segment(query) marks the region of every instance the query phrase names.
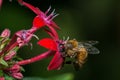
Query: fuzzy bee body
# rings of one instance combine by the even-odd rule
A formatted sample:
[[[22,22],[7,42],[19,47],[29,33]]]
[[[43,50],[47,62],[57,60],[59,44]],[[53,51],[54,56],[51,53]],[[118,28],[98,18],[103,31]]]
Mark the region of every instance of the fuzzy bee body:
[[[75,63],[77,63],[81,68],[82,66],[85,62],[88,55],[88,53],[86,49],[84,48],[80,48],[80,49],[77,54],[76,56],[76,60]]]
[[[78,42],[78,41],[74,39],[72,40],[68,40],[65,45],[65,56],[71,58],[75,60],[71,61],[72,63],[76,64],[80,67],[83,67],[81,66],[85,63],[88,56],[88,54],[99,54],[99,50],[96,48],[92,46],[99,42],[95,41],[91,41],[83,42]]]

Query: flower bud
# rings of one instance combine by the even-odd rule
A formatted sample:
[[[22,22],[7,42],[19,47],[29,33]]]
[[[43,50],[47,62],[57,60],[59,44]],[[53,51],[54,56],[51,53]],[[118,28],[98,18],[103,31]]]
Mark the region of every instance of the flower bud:
[[[19,73],[12,73],[11,76],[17,79],[20,79],[21,80],[23,77],[22,73],[18,72]]]
[[[20,71],[20,66],[17,64],[14,65],[10,68],[8,70],[13,73],[16,73]]]
[[[9,37],[10,35],[10,30],[8,29],[6,29],[1,33],[1,37]]]
[[[5,78],[4,77],[0,77],[0,80],[5,80]]]
[[[8,61],[9,60],[13,58],[15,56],[16,52],[15,51],[11,51],[11,52],[6,55],[5,54],[4,60]]]

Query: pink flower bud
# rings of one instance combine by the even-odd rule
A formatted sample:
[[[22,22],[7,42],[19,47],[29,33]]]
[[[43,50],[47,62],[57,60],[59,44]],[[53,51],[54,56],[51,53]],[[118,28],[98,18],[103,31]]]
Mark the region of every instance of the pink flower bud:
[[[15,51],[11,51],[11,52],[7,54],[4,58],[4,60],[8,61],[9,60],[13,58],[15,56],[16,52]]]
[[[8,29],[6,29],[2,32],[1,37],[9,37],[10,35],[10,30]]]
[[[17,79],[20,79],[21,80],[23,77],[22,73],[18,72],[19,73],[12,73],[11,76]]]
[[[13,65],[11,68],[7,69],[13,73],[16,73],[20,71],[20,66],[17,64]]]
[[[5,80],[5,78],[4,77],[0,77],[0,80]]]

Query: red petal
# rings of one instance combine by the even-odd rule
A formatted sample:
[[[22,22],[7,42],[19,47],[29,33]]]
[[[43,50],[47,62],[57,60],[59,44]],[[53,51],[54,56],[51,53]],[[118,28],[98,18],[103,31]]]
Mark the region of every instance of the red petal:
[[[54,40],[55,35],[49,30],[45,28],[44,29]]]
[[[51,34],[47,33],[52,37],[54,37],[52,38],[58,40],[59,39],[58,34],[55,29],[51,26],[48,26],[50,30],[48,30],[52,33]],[[54,35],[51,35],[52,34]]]
[[[50,63],[47,69],[50,70],[57,70],[62,66],[64,59],[61,55],[61,53],[60,52],[56,52],[56,53]]]
[[[32,10],[32,11],[38,15],[41,15],[39,14],[43,13],[39,8],[35,7],[30,4],[27,3],[23,1],[21,4],[27,7]]]
[[[60,29],[60,27],[53,21],[52,21],[47,25],[49,26],[56,27],[54,28]]]
[[[33,21],[33,27],[40,28],[44,26],[45,24],[43,19],[38,16],[36,16]]]
[[[57,46],[54,40],[53,40],[49,38],[45,38],[43,39],[38,41],[38,44],[48,49],[49,49],[57,51]]]

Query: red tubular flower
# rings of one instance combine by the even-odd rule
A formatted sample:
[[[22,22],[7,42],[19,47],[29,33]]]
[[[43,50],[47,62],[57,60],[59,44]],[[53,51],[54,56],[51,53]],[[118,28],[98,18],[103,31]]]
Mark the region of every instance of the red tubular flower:
[[[50,70],[57,70],[55,69],[59,70],[61,68],[64,61],[64,57],[62,56],[62,52],[59,50],[61,50],[60,47],[61,49],[60,44],[61,46],[62,42],[53,40],[54,39],[49,38],[45,38],[41,40],[37,43],[40,45],[48,49],[56,51],[56,52],[48,67],[47,69]]]
[[[29,59],[23,60],[16,63],[19,65],[24,65],[33,63],[41,60],[49,57],[55,54],[55,51],[50,50],[48,51],[43,53]]]
[[[39,41],[38,44],[39,44],[49,49],[50,49],[50,50],[44,53],[38,55],[32,58],[25,60],[23,60],[16,63],[19,65],[24,65],[29,64],[34,62],[39,61],[50,56],[54,55],[55,53],[55,59],[54,57],[50,64],[48,68],[48,70],[57,69],[59,68],[64,60],[63,56],[62,58],[60,51],[59,53],[60,47],[58,50],[58,45],[59,45],[58,41],[60,41],[58,38],[58,34],[57,33],[54,29],[50,27],[51,31],[46,29],[44,30],[55,40],[53,40],[49,38],[44,39]],[[59,63],[56,63],[57,60]]]
[[[1,51],[3,52],[0,52],[0,55],[4,54],[4,53],[9,51],[16,47],[17,46],[20,48],[21,47],[29,43],[29,42],[33,36],[37,38],[33,33],[34,33],[36,29],[34,28],[32,28],[28,30],[21,30],[15,33],[12,38],[8,45]],[[6,30],[0,35],[4,34],[4,36],[7,35],[5,36],[9,35],[6,33],[5,34]]]
[[[63,45],[64,41],[60,40],[59,39],[57,34],[53,34],[56,32],[52,33],[51,31],[47,30],[46,30],[48,33],[53,39],[49,38],[45,38],[41,40],[38,41],[38,44],[46,48],[51,50],[56,51],[56,52],[53,58],[48,66],[48,68],[46,69],[51,70],[59,70],[61,68],[64,61],[64,57],[62,55],[62,50],[64,49]]]
[[[40,10],[40,9],[29,4],[23,1],[20,2],[20,3],[25,6],[29,8],[31,10],[36,14],[38,15],[33,19],[33,27],[37,28],[38,29],[44,26],[46,26],[50,27],[51,26],[59,29],[59,28],[55,22],[53,21],[52,21],[58,14],[55,13],[55,9],[50,13],[52,14],[48,14],[51,8],[50,6],[49,8],[45,13]]]
[[[1,8],[3,0],[0,0],[0,8]]]

